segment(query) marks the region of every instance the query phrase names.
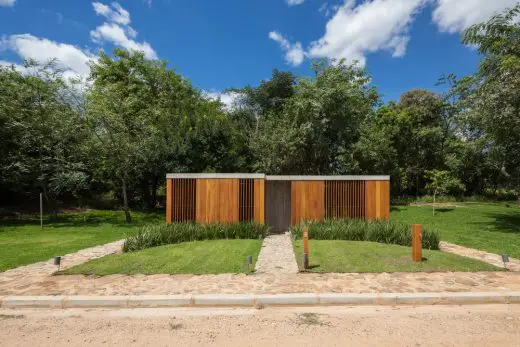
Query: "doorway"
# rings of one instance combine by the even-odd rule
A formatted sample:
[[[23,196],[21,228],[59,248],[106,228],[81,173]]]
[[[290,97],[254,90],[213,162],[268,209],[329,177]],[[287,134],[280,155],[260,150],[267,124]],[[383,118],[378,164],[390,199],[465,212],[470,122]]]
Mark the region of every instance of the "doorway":
[[[291,181],[266,181],[265,203],[266,219],[266,223],[272,228],[272,232],[280,233],[287,231],[291,223]]]

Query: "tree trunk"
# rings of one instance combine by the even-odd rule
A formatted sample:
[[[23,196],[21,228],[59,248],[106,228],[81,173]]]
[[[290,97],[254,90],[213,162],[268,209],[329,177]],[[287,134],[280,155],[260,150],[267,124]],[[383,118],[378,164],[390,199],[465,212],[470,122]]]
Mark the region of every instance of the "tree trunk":
[[[125,218],[127,223],[131,223],[132,221],[128,204],[127,189],[126,178],[123,178],[122,183],[123,204],[123,209],[125,213]]]

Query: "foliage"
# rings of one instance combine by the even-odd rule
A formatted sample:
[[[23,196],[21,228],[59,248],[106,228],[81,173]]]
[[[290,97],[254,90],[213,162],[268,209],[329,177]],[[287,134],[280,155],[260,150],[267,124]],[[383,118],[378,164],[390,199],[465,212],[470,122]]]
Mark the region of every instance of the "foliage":
[[[411,226],[407,224],[396,223],[388,221],[370,221],[354,219],[341,219],[339,220],[311,221],[305,224],[309,229],[309,238],[316,240],[339,240],[362,241],[368,241],[407,246],[411,246]],[[425,228],[423,231],[422,244],[424,249],[439,249],[440,236],[438,232]],[[302,238],[302,225],[290,229],[295,240]]]
[[[446,171],[438,170],[425,170],[425,178],[428,183],[426,185],[426,189],[432,190],[433,196],[433,213],[435,216],[435,200],[438,195],[444,195],[450,192],[459,191],[464,191],[464,186],[459,179],[451,176],[450,172]]]
[[[322,62],[313,65],[316,78],[299,78],[294,88],[294,95],[285,99],[284,107],[277,112],[273,111],[264,113],[260,119],[258,129],[252,136],[252,150],[257,156],[253,168],[257,171],[273,174],[319,174],[347,172],[355,166],[348,153],[359,137],[359,128],[361,123],[372,110],[378,101],[378,95],[373,87],[367,87],[369,77],[364,70],[352,65],[346,65],[342,60],[333,65]]]
[[[452,94],[459,98],[460,118],[464,126],[465,133],[468,138],[475,138],[483,136],[487,141],[488,150],[493,157],[498,168],[506,178],[510,185],[516,189],[520,201],[520,27],[518,17],[520,10],[520,3],[501,14],[495,15],[485,22],[477,24],[467,29],[463,34],[463,43],[477,47],[482,56],[478,71],[474,74],[460,79],[452,90]]]
[[[157,246],[184,242],[206,240],[229,239],[263,239],[269,232],[269,227],[254,223],[218,224],[212,224],[204,225],[192,223],[174,223],[167,225],[150,225],[142,227],[136,234],[128,237],[125,242],[123,248],[124,252],[130,252]]]

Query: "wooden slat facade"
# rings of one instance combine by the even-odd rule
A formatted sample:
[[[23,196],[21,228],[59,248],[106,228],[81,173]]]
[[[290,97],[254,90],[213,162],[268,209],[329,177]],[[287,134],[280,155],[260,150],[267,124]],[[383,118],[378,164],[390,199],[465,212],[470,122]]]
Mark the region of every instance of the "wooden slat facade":
[[[263,224],[265,223],[265,179],[255,179],[254,182],[254,220],[256,223]]]
[[[199,223],[235,223],[239,221],[239,179],[197,179],[196,190],[197,197],[196,200],[196,221]]]
[[[324,181],[291,181],[291,223],[294,225],[298,224],[305,220],[322,220],[325,216],[325,185]]]
[[[389,181],[366,181],[365,184],[365,218],[373,220],[378,219],[388,219],[390,214],[390,186]]]
[[[325,181],[325,218],[331,219],[352,218],[365,218],[365,181]]]
[[[379,176],[367,180],[344,178],[335,181],[333,177],[321,181],[318,176],[311,179],[297,179],[289,178],[278,180],[279,176],[266,182],[267,179],[243,175],[220,178],[211,177],[207,178],[201,177],[184,178],[180,174],[166,179],[166,223],[193,221],[200,223],[231,223],[253,221],[262,224],[266,223],[270,224],[281,218],[286,222],[276,224],[298,224],[305,220],[321,220],[327,218],[337,219],[344,218],[389,219],[390,210],[390,185],[388,180],[378,180]],[[287,188],[287,198],[277,193],[283,186]],[[279,216],[279,211],[287,211]]]

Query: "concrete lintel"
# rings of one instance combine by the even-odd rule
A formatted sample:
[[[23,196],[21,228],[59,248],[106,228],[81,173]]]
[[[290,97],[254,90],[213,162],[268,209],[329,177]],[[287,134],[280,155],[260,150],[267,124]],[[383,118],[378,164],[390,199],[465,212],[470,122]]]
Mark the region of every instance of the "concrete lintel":
[[[265,174],[257,173],[170,173],[166,175],[166,179],[265,179]]]
[[[391,176],[385,175],[327,175],[323,176],[313,175],[268,175],[265,180],[272,181],[389,181]]]

